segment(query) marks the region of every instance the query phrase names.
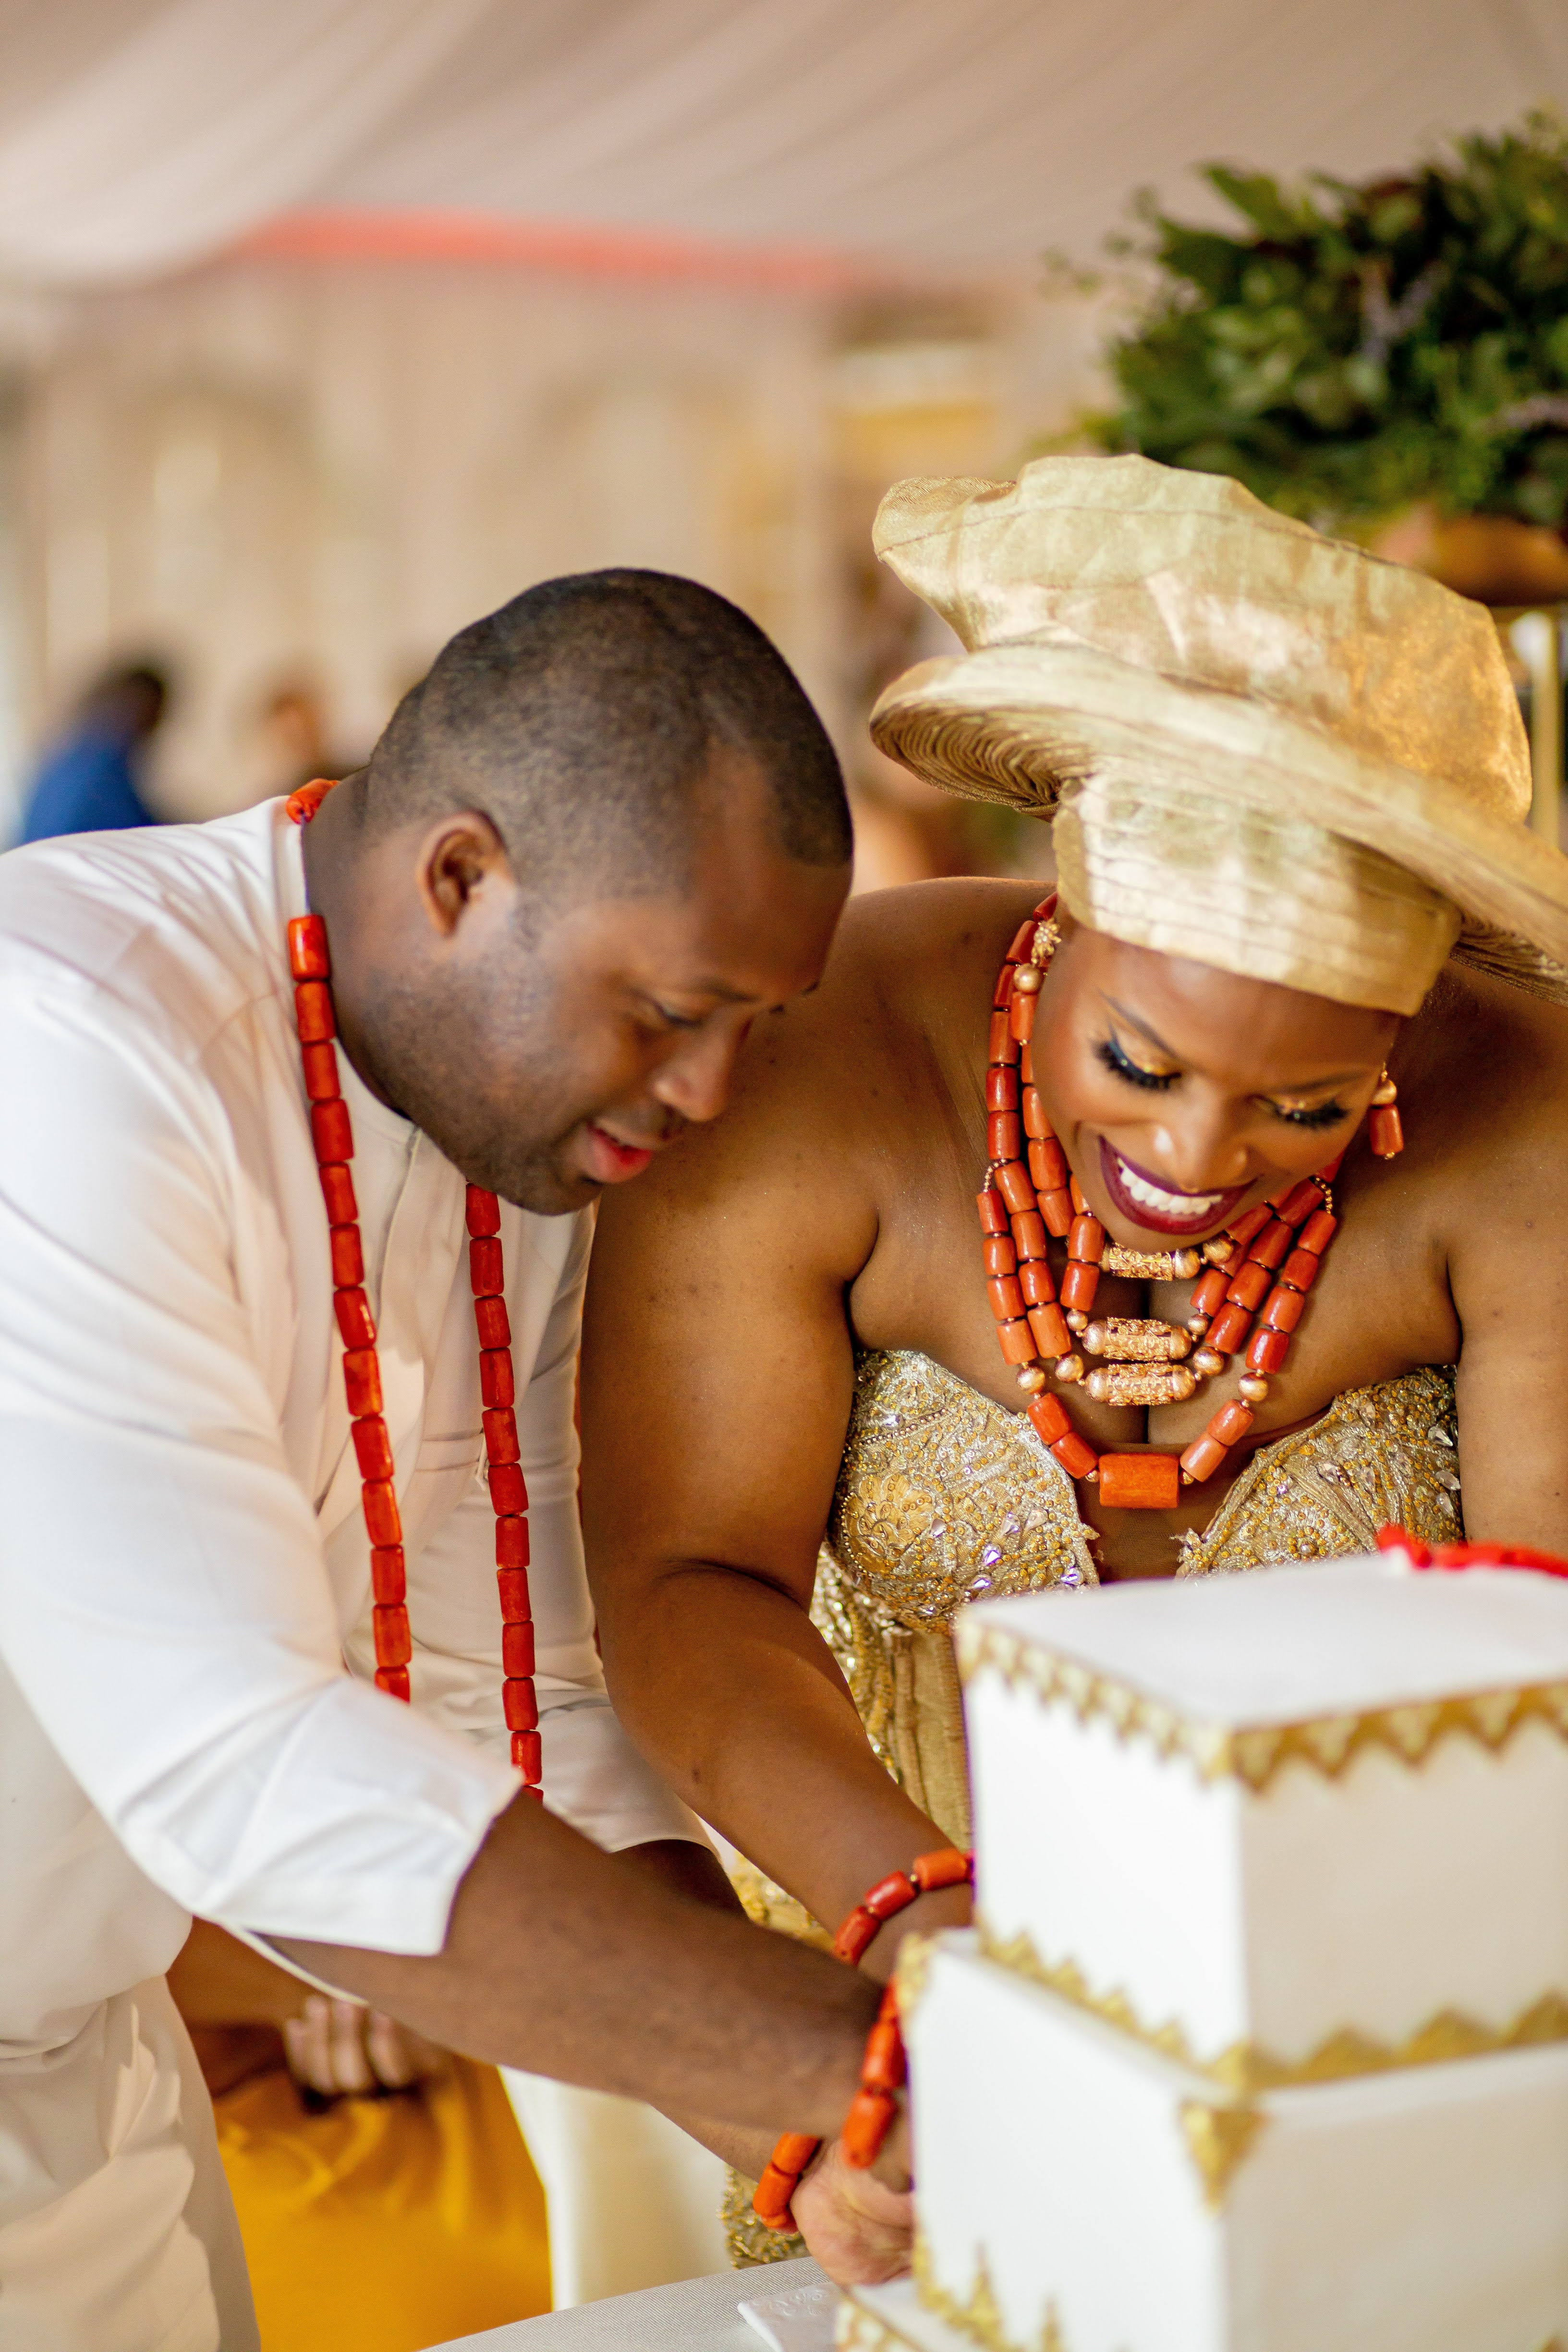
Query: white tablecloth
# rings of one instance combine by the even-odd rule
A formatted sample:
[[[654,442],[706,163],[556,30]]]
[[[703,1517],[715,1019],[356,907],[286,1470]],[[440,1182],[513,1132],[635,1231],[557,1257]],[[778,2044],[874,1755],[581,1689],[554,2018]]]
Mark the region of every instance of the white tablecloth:
[[[763,2352],[763,2338],[741,2318],[738,2306],[742,2297],[756,2300],[825,2281],[815,2261],[800,2259],[602,2300],[458,2340],[447,2352]]]

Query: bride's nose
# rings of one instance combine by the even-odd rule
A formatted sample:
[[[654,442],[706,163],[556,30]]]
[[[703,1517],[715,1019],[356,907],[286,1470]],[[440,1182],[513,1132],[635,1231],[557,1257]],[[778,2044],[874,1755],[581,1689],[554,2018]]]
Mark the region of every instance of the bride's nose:
[[[1246,1137],[1228,1123],[1221,1111],[1193,1105],[1182,1118],[1166,1117],[1153,1127],[1156,1164],[1176,1190],[1193,1193],[1225,1191],[1248,1181],[1252,1173]]]

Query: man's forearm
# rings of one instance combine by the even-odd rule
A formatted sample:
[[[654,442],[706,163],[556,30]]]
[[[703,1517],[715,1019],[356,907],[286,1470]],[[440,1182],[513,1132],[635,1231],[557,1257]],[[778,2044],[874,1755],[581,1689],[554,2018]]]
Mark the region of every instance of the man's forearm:
[[[779,1589],[731,1569],[694,1562],[667,1573],[634,1599],[611,1585],[599,1597],[606,1675],[617,1713],[668,1780],[753,1862],[807,1905],[815,1916],[834,1927],[870,1884],[946,1840],[901,1790],[871,1749],[831,1654],[803,1609]],[[942,1925],[963,1916],[963,1908],[931,1898],[913,1925]],[[900,1938],[896,1934],[879,1938],[879,1958],[889,1958]]]
[[[655,1873],[599,1851],[521,1794],[494,1825],[458,1889],[443,1952],[425,1958],[276,1937],[277,1948],[306,1969],[395,2016],[435,2042],[499,2063],[766,2130],[837,2133],[857,2086],[862,2047],[878,2002],[875,1986],[823,1956],[671,1887]]]
[[[640,1870],[645,1870],[727,1916],[745,1916],[741,1903],[712,1849],[689,1842],[658,1841],[622,1850],[621,1860]],[[756,2179],[768,2159],[775,2136],[771,2131],[665,2108],[668,2118],[747,2179]]]

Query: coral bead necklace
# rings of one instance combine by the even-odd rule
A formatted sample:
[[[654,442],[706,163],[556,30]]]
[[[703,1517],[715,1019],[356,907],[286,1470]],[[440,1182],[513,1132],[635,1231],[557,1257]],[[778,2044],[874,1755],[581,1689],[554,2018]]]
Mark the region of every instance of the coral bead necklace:
[[[405,1568],[391,1443],[384,1416],[375,1326],[363,1284],[363,1258],[352,1173],[353,1126],[340,1090],[327,931],[321,917],[312,914],[289,921],[288,945],[313,1144],[329,1220],[335,1315],[343,1345],[343,1374],[371,1556],[376,1686],[405,1703],[410,1697],[411,1633],[405,1598]],[[493,1192],[469,1184],[466,1198],[469,1270],[479,1340],[483,1422],[502,1622],[503,1705],[513,1763],[531,1796],[541,1796],[542,1751],[534,1685],[534,1632],[530,1604],[528,1502],[515,1418],[515,1382],[504,1287],[499,1201]],[[308,824],[332,785],[321,780],[290,795],[285,808],[295,824]]]
[[[1206,1482],[1250,1428],[1271,1376],[1280,1370],[1336,1225],[1331,1186],[1343,1155],[1253,1208],[1200,1248],[1137,1253],[1110,1243],[1070,1172],[1034,1083],[1031,1043],[1037,993],[1058,938],[1053,896],[1036,909],[1008,948],[994,993],[986,1082],[988,1172],[977,1198],[988,1293],[1004,1359],[1016,1368],[1029,1420],[1048,1450],[1073,1479],[1096,1483],[1108,1508],[1170,1510],[1178,1505],[1182,1485]],[[1222,1406],[1184,1452],[1097,1453],[1048,1388],[1050,1373],[1064,1387],[1080,1382],[1099,1402],[1148,1407],[1182,1402],[1246,1349],[1240,1397]],[[1090,1318],[1101,1272],[1149,1280],[1197,1279],[1184,1327],[1156,1318]],[[1374,1096],[1369,1131],[1373,1152],[1387,1159],[1403,1148],[1394,1086],[1385,1075]],[[1047,1260],[1047,1234],[1068,1241],[1068,1264],[1058,1296]],[[1078,1343],[1104,1361],[1087,1375]]]

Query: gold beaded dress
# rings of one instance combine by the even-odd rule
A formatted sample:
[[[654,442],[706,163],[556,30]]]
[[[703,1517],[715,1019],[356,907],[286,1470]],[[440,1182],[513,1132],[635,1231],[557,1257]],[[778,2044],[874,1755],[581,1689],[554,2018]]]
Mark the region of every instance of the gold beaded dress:
[[[956,1845],[970,1843],[963,1721],[949,1629],[962,1605],[983,1597],[1098,1583],[1092,1533],[1079,1512],[1073,1484],[1022,1413],[1009,1412],[929,1358],[909,1350],[858,1354],[851,1418],[818,1570],[812,1614],[847,1679],[870,1742],[888,1770]],[[1454,1380],[1449,1368],[1423,1368],[1389,1381],[1344,1393],[1310,1427],[1258,1448],[1237,1477],[1205,1532],[1175,1536],[1177,1577],[1245,1570],[1372,1549],[1379,1526],[1394,1520],[1429,1544],[1462,1538]],[[734,2258],[754,2263],[799,2251],[799,2242],[768,2233],[732,2192],[726,2208]],[[773,1926],[820,1937],[800,1906],[748,1871],[737,1882],[749,1909]]]

